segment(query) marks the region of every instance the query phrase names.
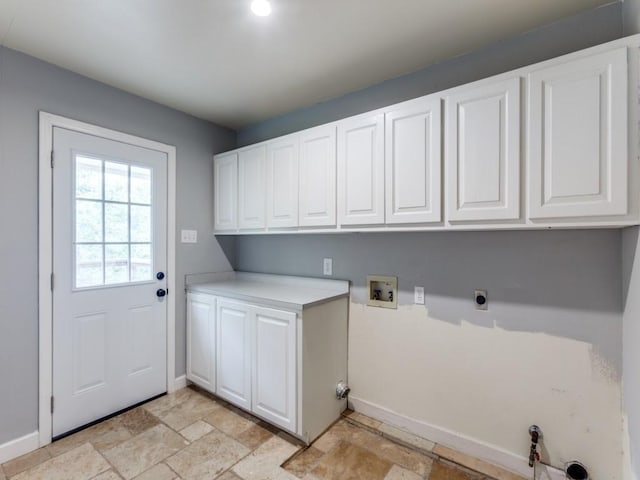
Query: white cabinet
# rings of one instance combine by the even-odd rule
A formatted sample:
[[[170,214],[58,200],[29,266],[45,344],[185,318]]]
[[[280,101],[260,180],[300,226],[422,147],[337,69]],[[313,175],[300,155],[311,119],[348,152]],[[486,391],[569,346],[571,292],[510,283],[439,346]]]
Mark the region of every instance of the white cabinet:
[[[548,218],[593,217],[608,215],[623,215],[627,213],[627,171],[628,165],[627,142],[627,48],[615,50],[537,70],[529,74],[529,121],[528,150],[529,172],[529,214],[532,219]]]
[[[298,135],[290,135],[267,143],[267,216],[266,225],[270,228],[296,227],[298,223]]]
[[[290,431],[296,431],[297,424],[296,393],[296,313],[260,307],[253,307],[255,335],[255,353],[252,390],[253,398],[253,411],[277,425]]]
[[[343,225],[374,225],[383,224],[385,220],[384,203],[384,114],[371,114],[350,118],[338,123],[337,149],[338,183],[338,224]]]
[[[264,229],[266,223],[265,219],[266,213],[265,203],[266,193],[266,146],[261,144],[261,145],[249,147],[238,151],[238,225],[239,229]]]
[[[312,441],[337,420],[346,407],[346,399],[336,398],[336,385],[341,381],[347,381],[347,340],[348,282],[343,281],[235,272],[230,276],[208,284],[190,285],[188,297],[188,379],[220,397],[289,432],[308,443]]]
[[[237,199],[238,185],[237,166],[238,156],[236,152],[229,153],[218,155],[214,157],[214,227],[216,231],[222,231],[235,230],[237,227]]]
[[[188,293],[187,298],[187,349],[188,353],[187,360],[187,379],[208,390],[215,391],[216,387],[216,357],[215,353],[216,341],[216,306],[215,297],[199,293]]]
[[[331,227],[336,225],[336,126],[332,124],[315,128],[301,132],[299,138],[299,225],[303,227],[319,227],[324,226]]]
[[[250,308],[245,304],[218,298],[217,307],[217,342],[216,346],[217,354],[217,394],[239,406],[247,409],[251,409],[251,378],[252,322]]]
[[[441,218],[441,104],[439,96],[429,96],[399,105],[385,113],[385,169],[386,191],[386,224],[439,222]]]
[[[520,217],[520,83],[520,77],[469,87],[461,87],[446,98],[446,132],[445,163],[447,171],[446,196],[447,218],[451,221],[473,221],[512,220]]]

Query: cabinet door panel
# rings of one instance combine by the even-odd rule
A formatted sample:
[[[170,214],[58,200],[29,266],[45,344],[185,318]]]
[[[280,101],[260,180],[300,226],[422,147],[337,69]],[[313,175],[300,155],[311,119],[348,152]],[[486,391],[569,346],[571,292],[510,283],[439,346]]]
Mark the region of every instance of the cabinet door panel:
[[[336,129],[335,124],[316,128],[301,133],[299,139],[300,148],[299,169],[299,226],[336,226]]]
[[[385,114],[385,136],[386,220],[386,224],[437,222],[441,220],[441,110],[439,97],[429,97],[424,99],[420,99]]]
[[[214,229],[217,231],[237,230],[237,205],[238,191],[237,160],[239,155],[235,152],[214,156]]]
[[[371,116],[357,117],[343,121],[338,124],[338,220],[341,225],[375,225],[384,223],[384,118],[382,114]]]
[[[520,78],[513,79],[475,87],[463,87],[447,98],[447,122],[445,162],[447,169],[447,214],[450,221],[471,221],[519,219],[520,212]]]
[[[210,391],[215,393],[215,358],[216,334],[215,329],[216,325],[215,318],[215,297],[208,295],[189,293],[187,297],[187,379]]]
[[[254,307],[255,317],[255,352],[253,386],[253,411],[257,414],[290,431],[296,432],[297,416],[296,402],[297,398],[296,377],[297,352],[296,343],[296,313],[258,307]]]
[[[298,223],[298,143],[297,136],[293,135],[269,143],[267,147],[268,166],[267,171],[267,226],[273,228],[296,227]]]
[[[217,306],[217,394],[237,405],[247,409],[251,409],[251,328],[250,309],[248,305],[228,301],[219,299]]]
[[[530,218],[584,217],[627,214],[627,48],[612,51],[533,72],[529,76],[529,180]]]
[[[238,205],[239,215],[238,225],[240,229],[261,229],[265,227],[266,172],[266,149],[264,145],[261,145],[247,149],[239,151],[238,156],[238,171],[239,185],[238,189],[239,197]]]

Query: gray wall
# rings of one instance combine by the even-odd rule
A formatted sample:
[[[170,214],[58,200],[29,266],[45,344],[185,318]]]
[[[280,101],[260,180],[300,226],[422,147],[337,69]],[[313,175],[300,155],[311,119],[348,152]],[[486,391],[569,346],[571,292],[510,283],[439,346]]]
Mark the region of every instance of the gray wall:
[[[365,304],[365,279],[367,274],[394,275],[398,277],[399,299],[400,304],[413,304],[413,286],[424,286],[425,302],[430,316],[456,324],[463,320],[480,325],[514,331],[543,333],[588,342],[605,361],[615,379],[620,380],[622,368],[620,230],[587,230],[557,231],[442,232],[299,235],[239,236],[236,240],[236,266],[237,270],[322,277],[322,258],[333,257],[333,277],[352,281],[352,301]],[[490,315],[474,309],[472,298],[474,289],[487,289],[490,302]]]
[[[423,69],[335,99],[297,110],[239,130],[238,135],[238,146],[246,145],[295,131],[336,120],[402,101],[460,85],[619,38],[622,36],[622,3],[614,3],[600,8],[582,13],[465,55],[459,56]]]
[[[185,274],[229,269],[229,264],[212,233],[212,219],[211,158],[213,153],[232,148],[236,140],[234,132],[131,95],[9,49],[0,48],[0,223],[2,227],[0,238],[0,392],[0,444],[37,430],[38,378],[38,270],[37,264],[38,190],[38,111],[42,110],[177,146],[177,228],[199,229],[199,243],[195,245],[178,245],[177,256],[176,375],[185,373],[185,310],[183,288]]]
[[[627,416],[628,427],[630,440],[631,466],[636,479],[640,478],[640,350],[637,346],[640,342],[640,227],[632,227],[623,230],[622,241],[623,303],[624,307],[623,326],[623,371],[624,405]]]

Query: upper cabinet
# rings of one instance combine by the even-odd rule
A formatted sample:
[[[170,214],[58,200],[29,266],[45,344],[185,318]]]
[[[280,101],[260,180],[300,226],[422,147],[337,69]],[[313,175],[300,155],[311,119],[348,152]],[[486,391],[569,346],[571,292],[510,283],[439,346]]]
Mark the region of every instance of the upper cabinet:
[[[272,228],[294,227],[298,226],[298,135],[290,135],[267,144],[267,227]]]
[[[375,225],[384,223],[384,115],[380,113],[373,115],[366,115],[350,118],[338,123],[337,149],[338,181],[338,222],[342,225]]]
[[[627,48],[619,49],[533,71],[529,76],[529,133],[528,150],[529,172],[529,216],[533,219],[622,215],[627,213],[627,172],[628,166],[627,133],[628,124],[627,115],[628,102],[627,85]]]
[[[304,227],[335,227],[336,223],[336,126],[332,124],[315,128],[299,133],[299,226]]]
[[[215,232],[223,233],[265,233],[276,232],[442,230],[620,227],[640,224],[640,134],[638,130],[640,86],[636,57],[640,54],[640,35],[620,39],[607,44],[327,124],[215,156],[214,169]]]
[[[385,144],[386,224],[440,222],[442,217],[441,212],[441,101],[439,96],[434,95],[407,102],[385,112]]]
[[[263,229],[266,225],[265,217],[266,217],[265,199],[266,187],[266,148],[264,144],[252,147],[243,149],[238,152],[238,226],[241,229]]]
[[[216,231],[222,231],[235,230],[237,227],[237,182],[238,172],[237,167],[238,155],[235,151],[230,153],[218,155],[214,157],[214,227]]]
[[[446,144],[445,163],[447,171],[447,211],[449,221],[477,221],[518,219],[520,215],[519,199],[520,195],[520,80],[518,77],[472,87],[461,87],[446,98]]]

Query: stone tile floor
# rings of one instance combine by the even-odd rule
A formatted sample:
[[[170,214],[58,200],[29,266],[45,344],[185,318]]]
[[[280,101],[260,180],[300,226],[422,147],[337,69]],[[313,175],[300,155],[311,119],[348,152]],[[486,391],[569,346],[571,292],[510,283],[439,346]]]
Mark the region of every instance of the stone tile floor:
[[[155,400],[4,464],[0,466],[0,480],[213,480],[484,480],[488,479],[523,480],[517,475],[377,421],[358,413],[349,411],[306,450],[296,439],[223,401],[195,388],[190,387]]]

